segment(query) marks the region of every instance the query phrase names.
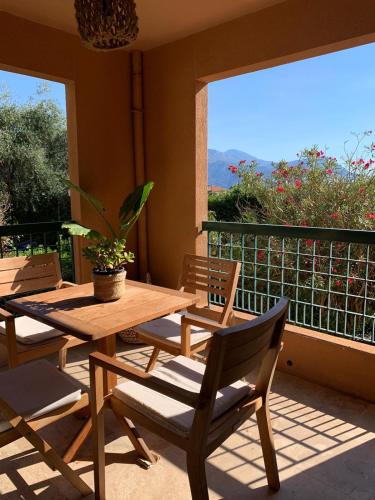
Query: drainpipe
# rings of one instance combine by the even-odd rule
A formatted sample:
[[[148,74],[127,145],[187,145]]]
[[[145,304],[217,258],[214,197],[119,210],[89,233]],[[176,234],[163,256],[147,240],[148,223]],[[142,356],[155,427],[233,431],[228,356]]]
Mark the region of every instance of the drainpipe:
[[[144,137],[143,108],[143,64],[141,51],[132,51],[131,56],[132,82],[132,113],[133,135],[133,148],[135,171],[135,178],[137,186],[145,182]],[[138,253],[137,257],[138,265],[139,278],[145,281],[148,277],[148,252],[147,229],[147,207],[145,206],[138,220],[137,226],[138,236]]]

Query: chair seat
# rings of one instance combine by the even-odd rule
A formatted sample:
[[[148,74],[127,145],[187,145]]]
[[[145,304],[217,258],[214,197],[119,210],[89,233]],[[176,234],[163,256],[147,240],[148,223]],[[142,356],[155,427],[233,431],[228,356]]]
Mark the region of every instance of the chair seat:
[[[183,314],[179,313],[175,313],[149,322],[138,325],[135,329],[136,332],[142,333],[169,341],[177,344],[181,344],[181,319]],[[196,326],[191,326],[191,344],[192,346],[206,340],[210,339],[212,336],[212,332]]]
[[[16,338],[19,343],[26,345],[37,344],[64,335],[64,333],[27,316],[15,317],[15,321]],[[5,322],[0,322],[0,334],[6,335]]]
[[[44,415],[60,408],[66,405],[72,404],[80,400],[84,389],[82,385],[68,375],[60,371],[53,365],[46,360],[40,359],[0,373],[0,399],[4,401],[19,415],[28,420]],[[13,427],[0,415],[0,433]]]
[[[195,410],[184,404],[132,381],[127,381],[113,388],[113,395],[128,406],[167,428],[185,437],[189,434],[193,421]],[[183,356],[177,357],[151,372],[153,376],[173,384],[176,386],[199,394],[205,368],[204,364]],[[233,384],[218,391],[213,414],[214,420],[245,396],[251,392],[249,385],[241,381],[237,381]]]

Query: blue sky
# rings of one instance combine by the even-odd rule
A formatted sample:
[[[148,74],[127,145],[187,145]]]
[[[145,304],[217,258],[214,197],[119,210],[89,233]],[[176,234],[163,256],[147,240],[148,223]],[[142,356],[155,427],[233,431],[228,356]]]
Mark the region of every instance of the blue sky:
[[[306,146],[317,144],[323,149],[328,146],[328,154],[340,158],[343,153],[343,142],[350,138],[350,132],[360,133],[365,130],[375,130],[375,43],[360,47],[219,81],[209,85],[209,147],[217,150],[238,149],[265,160],[296,159],[296,153]]]
[[[55,82],[27,76],[20,74],[3,71],[0,71],[0,86],[6,86],[15,100],[20,103],[24,103],[31,97],[38,99],[36,92],[40,84],[47,83],[50,90],[48,96],[56,101],[65,112],[65,85]]]
[[[375,132],[375,43],[360,47],[219,81],[209,85],[209,147],[217,150],[239,149],[265,160],[295,159],[297,151],[316,144],[323,149],[327,146],[329,155],[342,157],[344,140],[350,139],[350,133],[373,129]],[[34,96],[38,87],[44,80],[8,72],[0,71],[0,84],[6,84],[17,102],[25,102],[30,96]],[[65,88],[63,84],[49,81],[50,95],[65,110]]]

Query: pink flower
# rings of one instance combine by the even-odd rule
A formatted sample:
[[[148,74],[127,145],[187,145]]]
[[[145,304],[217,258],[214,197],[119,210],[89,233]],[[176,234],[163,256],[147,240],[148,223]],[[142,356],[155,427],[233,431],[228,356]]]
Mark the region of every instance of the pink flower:
[[[375,213],[369,212],[365,214],[365,216],[367,219],[371,219],[375,220]]]
[[[259,177],[263,176],[263,173],[259,172],[256,172],[256,176]]]
[[[364,193],[366,190],[367,189],[363,186],[362,185],[359,189],[360,194],[361,193]]]
[[[241,165],[246,164],[246,160],[240,160],[239,163]]]
[[[300,179],[296,179],[295,182],[295,186],[297,189],[301,188],[302,184],[302,181]]]
[[[227,168],[233,173],[237,173],[238,171],[238,167],[234,166],[235,165],[231,165]]]
[[[340,287],[342,285],[342,281],[340,280],[336,280],[335,282],[336,286]]]
[[[368,161],[364,166],[364,168],[363,166],[364,170],[367,170],[369,168],[370,164]]]
[[[329,216],[334,219],[338,219],[339,218],[339,214],[336,212],[334,213],[333,213]]]
[[[354,279],[352,278],[348,278],[348,280],[347,280],[349,285],[351,285],[353,283]]]
[[[284,192],[285,190],[283,186],[281,185],[280,185],[277,187],[277,191],[280,192]]]
[[[311,239],[307,239],[306,241],[306,245],[310,247],[313,246],[314,241]]]
[[[329,168],[330,169],[326,169],[325,172],[325,173],[329,175],[333,174],[333,170]]]

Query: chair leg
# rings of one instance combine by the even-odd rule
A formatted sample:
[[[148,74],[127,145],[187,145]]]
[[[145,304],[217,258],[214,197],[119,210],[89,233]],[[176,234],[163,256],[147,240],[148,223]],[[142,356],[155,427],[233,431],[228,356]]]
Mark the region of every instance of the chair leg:
[[[146,372],[149,372],[153,370],[156,364],[160,351],[160,349],[155,347],[152,353],[147,366],[146,368]]]
[[[158,460],[159,456],[151,451],[148,447],[144,440],[141,436],[131,420],[115,412],[112,407],[113,412],[115,415],[119,423],[129,438],[133,446],[138,454],[144,459],[151,464],[155,464]]]
[[[205,465],[205,461],[204,457],[197,456],[196,454],[188,453],[187,456],[187,468],[192,499],[195,500],[209,500],[208,490],[206,476]]]
[[[54,470],[58,470],[61,474],[67,480],[84,496],[92,494],[91,488],[82,480],[78,474],[67,465],[50,444],[43,439],[28,425],[25,421],[21,420],[16,427],[17,429],[39,452],[43,457],[48,466],[49,466]]]
[[[73,461],[76,455],[88,436],[92,429],[92,420],[90,416],[81,428],[73,440],[69,445],[64,454],[63,459],[65,463],[69,463]]]
[[[59,351],[59,370],[63,372],[66,366],[67,356],[67,349],[62,349],[60,350]]]
[[[280,486],[276,455],[273,438],[272,429],[268,406],[268,403],[264,403],[260,409],[256,413],[257,421],[259,430],[262,449],[268,485],[272,490],[279,490]]]
[[[90,376],[91,398],[90,397],[91,406],[93,441],[94,467],[95,499],[98,500],[105,500],[105,446],[104,423],[104,372],[102,368],[93,364],[90,361]]]

